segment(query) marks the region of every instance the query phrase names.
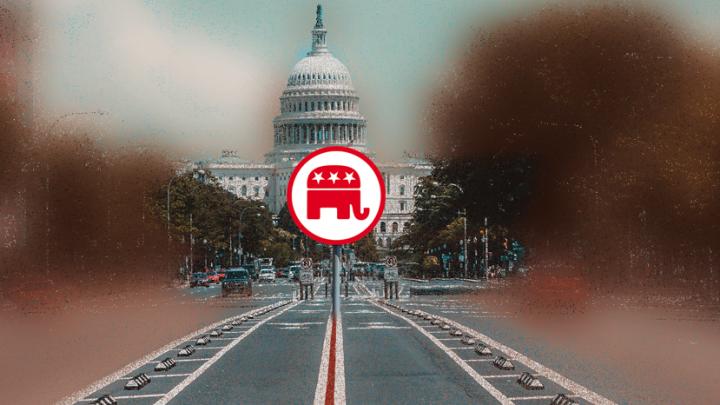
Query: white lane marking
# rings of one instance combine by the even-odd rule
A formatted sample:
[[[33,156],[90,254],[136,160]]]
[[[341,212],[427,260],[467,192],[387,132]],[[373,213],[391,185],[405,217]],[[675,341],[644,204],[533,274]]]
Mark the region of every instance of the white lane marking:
[[[244,334],[239,336],[231,343],[224,347],[209,360],[192,373],[154,404],[157,405],[165,405],[201,375],[223,356],[244,339],[265,323],[289,310],[299,304],[299,302],[295,302],[288,305],[280,311],[257,323]]]
[[[203,358],[185,359],[176,359],[175,362],[199,362],[206,361],[211,359],[211,357],[206,357],[208,358]]]
[[[354,311],[345,311],[344,314],[383,314],[383,312],[367,310],[358,310]]]
[[[219,350],[224,348],[228,346],[222,346],[206,347],[202,347],[194,346],[194,349],[197,350]],[[179,348],[176,349],[179,350],[183,348],[181,347]]]
[[[530,396],[514,397],[509,398],[514,401],[533,400],[553,399],[557,396],[555,395],[542,395],[538,396]],[[566,395],[566,397],[571,398],[576,398],[579,396],[577,395]]]
[[[286,327],[279,327],[276,329],[285,330],[307,330],[310,328],[306,326],[288,326]]]
[[[489,358],[491,359],[469,359],[463,360],[466,362],[490,362],[494,361],[494,358]]]
[[[142,394],[138,395],[134,395],[118,396],[113,396],[114,399],[130,400],[134,399],[155,398],[160,397],[164,394]],[[96,400],[96,399],[85,398],[78,401],[76,402],[92,402]]]
[[[323,313],[329,311],[326,309],[322,310],[292,310],[292,312],[307,313]]]
[[[195,341],[196,336],[205,334],[212,330],[249,314],[254,313],[269,307],[274,304],[270,304],[263,307],[255,308],[239,315],[232,316],[199,329],[175,340],[135,361],[128,364],[115,372],[104,377],[96,381],[85,388],[74,393],[60,400],[56,405],[70,405],[75,403],[115,381],[121,377],[146,364],[153,362],[157,362],[156,358],[167,352],[177,350],[174,348],[188,341]]]
[[[185,377],[191,375],[188,373],[182,373],[180,374],[154,374],[146,375],[150,378],[168,378],[181,377]],[[132,376],[130,377],[123,377],[122,380],[129,380],[133,378]]]
[[[376,330],[397,329],[409,329],[411,328],[406,326],[384,325],[368,325],[370,326],[365,326],[349,327],[346,329],[351,330]]]
[[[270,325],[283,326],[298,326],[317,325],[321,325],[324,323],[322,322],[272,322],[268,324]]]
[[[426,331],[411,320],[399,314],[393,312],[385,308],[379,304],[371,301],[372,304],[392,315],[404,320],[421,333],[431,340],[437,346],[442,350],[472,378],[491,395],[502,404],[507,405],[512,405],[512,401],[501,392],[493,386],[466,363],[456,354],[448,348],[434,336]]]
[[[447,349],[452,350],[471,350],[475,349],[472,347],[464,346],[462,347],[447,347]],[[438,340],[440,340],[439,338]]]
[[[342,321],[342,317],[338,312],[336,330],[336,357],[335,380],[335,384],[334,397],[336,405],[346,405],[346,390],[345,383],[344,360],[343,330]]]
[[[563,376],[555,371],[535,361],[507,346],[475,330],[446,318],[440,317],[447,323],[461,330],[466,334],[474,335],[488,346],[497,350],[505,353],[507,358],[521,363],[569,391],[577,395],[588,402],[601,405],[617,405],[616,403]]]
[[[318,374],[318,381],[316,387],[313,405],[324,405],[325,401],[325,394],[327,387],[329,360],[329,353],[332,328],[332,315],[331,313],[326,324],[326,329]]]

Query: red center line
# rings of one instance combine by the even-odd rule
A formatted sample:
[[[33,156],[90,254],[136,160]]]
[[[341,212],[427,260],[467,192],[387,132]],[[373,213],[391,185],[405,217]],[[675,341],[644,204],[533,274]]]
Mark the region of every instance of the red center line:
[[[336,349],[336,320],[333,314],[332,322],[332,326],[330,344],[330,348],[328,364],[328,379],[326,388],[325,399],[325,405],[334,405],[335,377]]]

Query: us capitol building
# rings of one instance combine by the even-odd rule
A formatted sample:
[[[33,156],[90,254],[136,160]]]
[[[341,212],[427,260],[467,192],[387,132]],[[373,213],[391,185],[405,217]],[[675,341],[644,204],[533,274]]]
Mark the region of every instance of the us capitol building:
[[[413,190],[419,178],[430,174],[432,166],[425,160],[408,158],[400,162],[388,163],[378,162],[367,146],[367,122],[359,108],[359,98],[354,88],[348,68],[330,53],[326,45],[327,31],[323,25],[322,7],[318,5],[315,25],[312,31],[312,50],[293,67],[280,100],[280,114],[273,119],[274,137],[274,147],[265,157],[265,163],[255,163],[242,159],[233,151],[223,151],[220,159],[198,162],[193,166],[209,172],[219,180],[221,186],[240,197],[264,201],[273,213],[278,213],[285,205],[288,180],[296,164],[312,151],[330,145],[341,145],[353,148],[371,156],[382,173],[386,188],[386,203],[384,212],[375,230],[378,247],[385,248],[404,232],[411,219],[414,208]]]

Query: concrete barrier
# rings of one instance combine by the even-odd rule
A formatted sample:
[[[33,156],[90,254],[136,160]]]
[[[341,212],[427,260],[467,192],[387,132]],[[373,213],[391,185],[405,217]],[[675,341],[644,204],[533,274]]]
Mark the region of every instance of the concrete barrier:
[[[509,360],[502,356],[497,356],[493,362],[493,365],[499,369],[504,370],[514,370],[515,368],[514,364]]]
[[[474,350],[478,355],[483,356],[490,356],[492,355],[492,351],[484,344],[480,343],[476,343]]]
[[[151,382],[150,378],[144,373],[141,373],[131,378],[125,385],[124,388],[126,390],[139,390]]]
[[[544,385],[535,377],[531,374],[527,372],[523,372],[517,381],[520,385],[527,389],[532,390],[540,390],[544,389]]]
[[[117,400],[109,394],[105,394],[90,403],[92,405],[115,405],[117,404]]]
[[[206,346],[204,345],[206,345],[211,341],[207,335],[205,335],[196,340],[196,345]]]
[[[172,368],[176,365],[176,363],[172,358],[168,357],[158,363],[154,368],[154,370],[158,372],[165,371],[166,371]]]
[[[570,398],[568,398],[565,394],[559,393],[553,400],[550,404],[551,405],[577,405],[580,403]]]
[[[195,353],[195,348],[191,345],[187,345],[179,351],[178,354],[179,357],[188,357]]]

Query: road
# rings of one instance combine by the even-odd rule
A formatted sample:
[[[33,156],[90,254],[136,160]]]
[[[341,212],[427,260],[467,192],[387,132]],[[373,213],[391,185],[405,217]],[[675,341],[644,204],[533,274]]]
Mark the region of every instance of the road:
[[[383,300],[381,281],[357,281],[350,284],[347,297],[343,297],[340,317],[332,320],[330,302],[319,282],[314,300],[298,301],[292,284],[285,281],[256,287],[252,298],[247,298],[253,305],[238,307],[225,319],[176,340],[68,398],[65,403],[87,404],[109,394],[119,403],[148,404],[451,404],[487,403],[550,404],[560,392],[576,403],[612,404],[611,400],[596,391],[596,375],[581,372],[579,377],[564,374],[567,369],[542,347],[536,348],[507,331],[506,341],[498,341],[497,324],[492,324],[503,314],[488,314],[462,304],[451,295],[409,295],[431,286],[403,279],[400,284],[400,300]],[[479,355],[474,345],[461,343],[461,336],[451,336],[450,331],[432,323],[433,319],[476,339],[488,347],[489,355]],[[216,287],[189,290],[188,294],[196,299],[219,300]],[[142,372],[150,380],[138,390],[124,389],[127,383]],[[517,382],[523,372],[540,382],[543,389],[531,389]],[[471,282],[443,281],[441,288],[478,288]],[[514,369],[501,369],[493,364],[498,355],[510,359]],[[156,365],[169,357],[176,365],[165,371],[155,371]],[[195,348],[195,353],[181,357],[179,351],[189,345]],[[198,345],[198,337],[210,337],[206,345]],[[222,330],[221,336],[210,336],[212,331]]]

